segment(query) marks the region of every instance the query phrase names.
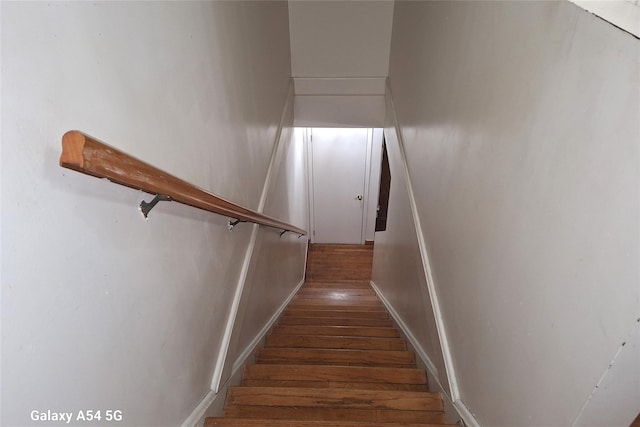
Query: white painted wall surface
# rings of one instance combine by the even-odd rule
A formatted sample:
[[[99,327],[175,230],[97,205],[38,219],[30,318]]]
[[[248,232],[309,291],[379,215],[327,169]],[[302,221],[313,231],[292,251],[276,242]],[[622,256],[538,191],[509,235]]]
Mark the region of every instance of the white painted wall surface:
[[[303,1],[289,1],[289,23],[290,27],[292,76],[313,78],[332,77],[360,78],[365,77],[386,77],[388,73],[390,41],[394,1]]]
[[[462,398],[483,426],[565,426],[575,422],[591,394],[640,317],[639,288],[638,118],[640,114],[638,40],[568,2],[397,2],[395,8],[390,67],[390,79],[417,203]],[[610,398],[602,410],[628,419],[629,424],[635,415],[627,412],[629,406]],[[636,398],[629,389],[625,398]],[[625,376],[637,374],[630,368]]]
[[[629,414],[640,413],[638,406],[640,399],[640,354],[640,317],[631,333],[625,340],[625,344],[614,356],[609,366],[598,382],[598,387],[593,390],[592,394],[574,424],[575,427],[612,426],[629,427]],[[611,402],[615,402],[616,412],[612,410],[614,406]]]
[[[294,123],[295,127],[382,127],[384,123],[385,106],[384,95],[339,95],[335,96],[311,95],[296,96]]]
[[[221,383],[225,382],[234,374],[233,369],[243,365],[243,358],[251,350],[265,325],[274,320],[273,316],[304,278],[308,237],[290,233],[280,236],[280,230],[262,227],[259,231],[252,259],[248,270],[246,284],[243,291],[226,359]],[[293,103],[290,103],[274,162],[274,171],[268,187],[264,213],[282,219],[308,231],[308,210],[306,153],[304,141],[295,135],[291,124],[293,120]]]
[[[160,3],[131,2],[15,3],[2,2],[2,426],[25,426],[31,410],[74,411],[82,409],[121,409],[125,416],[118,426],[178,426],[209,389],[221,337],[250,234],[250,227],[239,227],[229,234],[225,218],[176,204],[160,204],[145,222],[136,209],[141,193],[58,167],[61,135],[68,129],[81,129],[137,157],[250,208],[258,205],[288,88],[290,71],[287,3],[256,2]],[[290,256],[289,245],[273,244],[269,249]],[[287,272],[296,263],[292,261],[282,265]]]
[[[387,78],[386,77],[366,78],[342,78],[338,77],[316,78],[308,78],[304,77],[294,78],[295,90],[296,95],[308,95],[306,96],[319,95],[345,96],[352,95],[384,95]]]
[[[429,358],[426,364],[431,364],[431,374],[437,377],[440,383],[446,387],[448,381],[439,339],[427,286],[427,281],[422,261],[410,204],[404,164],[401,154],[397,135],[394,128],[393,117],[389,114],[385,134],[391,177],[391,185],[389,195],[389,206],[386,231],[375,232],[374,257],[372,275],[372,280],[401,318],[401,325],[416,338],[418,346]]]

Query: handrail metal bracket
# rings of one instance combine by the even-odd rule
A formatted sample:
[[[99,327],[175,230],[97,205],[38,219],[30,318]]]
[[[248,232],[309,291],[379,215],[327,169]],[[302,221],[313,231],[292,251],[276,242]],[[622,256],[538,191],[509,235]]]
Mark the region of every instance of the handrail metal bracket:
[[[172,199],[171,197],[166,195],[157,194],[150,202],[142,201],[139,206],[139,209],[146,220],[149,213],[155,206],[158,202],[163,201],[171,201]]]
[[[282,237],[285,233],[289,232],[293,232],[290,230],[284,230],[278,234],[280,235],[278,236]],[[298,240],[299,239],[303,236],[304,236],[304,234],[298,233],[297,232],[298,236]]]
[[[236,220],[232,222],[231,219],[229,219],[227,224],[229,231],[232,231],[235,226],[240,223],[246,222],[247,221],[236,219]]]

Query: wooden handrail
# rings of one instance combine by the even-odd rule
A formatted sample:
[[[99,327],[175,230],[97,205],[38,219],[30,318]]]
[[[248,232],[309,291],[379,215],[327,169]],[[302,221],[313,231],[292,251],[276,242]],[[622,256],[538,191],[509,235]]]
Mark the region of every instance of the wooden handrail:
[[[239,220],[263,225],[303,235],[308,234],[305,230],[226,200],[131,156],[79,131],[73,130],[65,133],[62,139],[62,153],[60,159],[60,166],[100,178],[105,178],[117,184],[144,191],[151,194],[159,194],[169,196],[174,201]]]

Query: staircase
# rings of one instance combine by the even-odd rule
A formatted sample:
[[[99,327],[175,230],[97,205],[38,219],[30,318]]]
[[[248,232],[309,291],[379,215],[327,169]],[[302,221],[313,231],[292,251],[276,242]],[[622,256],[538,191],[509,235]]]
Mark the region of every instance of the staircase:
[[[246,368],[241,386],[229,388],[223,418],[208,418],[204,427],[223,426],[243,427],[258,426],[298,427],[431,426],[443,427],[445,420],[440,394],[428,392],[426,373],[416,368],[415,358],[393,325],[385,309],[368,283],[371,273],[373,247],[356,245],[310,245],[306,275],[307,280],[267,337],[265,347],[257,351],[256,363]]]

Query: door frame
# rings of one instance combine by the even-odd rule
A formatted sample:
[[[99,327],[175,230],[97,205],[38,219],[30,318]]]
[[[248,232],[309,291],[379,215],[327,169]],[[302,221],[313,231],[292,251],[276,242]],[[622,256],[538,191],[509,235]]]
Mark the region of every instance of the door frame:
[[[369,199],[372,195],[377,198],[376,189],[370,188],[372,168],[373,150],[374,146],[374,133],[377,129],[371,128],[367,128],[367,141],[365,159],[365,170],[363,178],[364,182],[363,191],[363,204],[360,234],[360,244],[365,244],[367,221],[371,208]],[[307,174],[309,218],[309,231],[310,243],[315,243],[315,217],[314,204],[313,159],[313,135],[312,128],[308,127],[303,130],[303,138],[307,154]]]

